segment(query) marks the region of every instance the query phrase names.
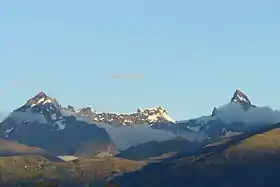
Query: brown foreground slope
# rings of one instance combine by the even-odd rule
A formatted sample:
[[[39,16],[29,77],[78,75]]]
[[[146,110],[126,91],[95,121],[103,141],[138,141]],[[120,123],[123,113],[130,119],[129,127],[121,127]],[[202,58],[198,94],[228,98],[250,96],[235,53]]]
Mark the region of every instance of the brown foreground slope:
[[[52,161],[58,162],[62,161],[61,159],[54,155],[40,148],[35,147],[31,147],[14,141],[2,139],[0,139],[0,157],[16,156],[25,155],[38,155],[46,158]]]
[[[278,124],[250,133],[237,135],[201,148],[198,152],[186,155],[180,155],[155,164],[150,164],[141,170],[117,177],[108,183],[123,187],[128,187],[132,186],[137,187],[171,187],[183,187],[187,186],[198,187],[255,187],[280,186],[280,128],[280,124]]]
[[[197,149],[201,146],[201,143],[197,142],[191,142],[183,138],[178,137],[171,140],[168,140],[160,142],[156,141],[152,141],[145,143],[132,147],[120,152],[120,153],[115,156],[119,157],[124,158],[132,160],[138,160],[153,159],[156,157],[160,157],[163,155],[169,155],[180,152],[189,152],[193,151]]]
[[[91,184],[91,186],[104,186],[106,180],[112,176],[140,169],[147,163],[143,162],[138,162],[111,157],[97,157],[79,158],[73,161],[67,162],[57,162],[51,161],[39,155],[23,155],[19,156],[10,156],[0,157],[0,186],[7,186],[11,187],[20,185],[29,187],[36,186],[39,181],[51,181],[59,186],[76,187],[84,186],[87,184]]]

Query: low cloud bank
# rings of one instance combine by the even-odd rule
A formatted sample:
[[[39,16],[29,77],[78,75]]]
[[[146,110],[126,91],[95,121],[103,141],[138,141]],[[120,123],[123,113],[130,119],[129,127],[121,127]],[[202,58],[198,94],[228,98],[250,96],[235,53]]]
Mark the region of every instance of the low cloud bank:
[[[111,125],[105,124],[101,124],[97,126],[105,129],[108,133],[114,143],[119,150],[123,150],[129,148],[129,147],[152,141],[162,141],[169,140],[175,137],[176,136],[172,133],[162,130],[156,130],[151,128],[147,125],[136,125],[132,127],[115,127]]]
[[[228,104],[218,108],[218,112],[217,115],[220,119],[226,123],[242,122],[247,124],[245,125],[265,125],[272,124],[280,122],[280,111],[274,110],[272,108],[268,107],[261,107],[251,108],[247,110],[244,110],[240,104],[236,103],[232,103]]]

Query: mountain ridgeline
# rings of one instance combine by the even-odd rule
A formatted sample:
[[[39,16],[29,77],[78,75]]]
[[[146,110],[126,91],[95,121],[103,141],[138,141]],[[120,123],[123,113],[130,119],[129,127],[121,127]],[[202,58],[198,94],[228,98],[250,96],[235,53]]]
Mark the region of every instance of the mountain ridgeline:
[[[143,109],[139,108],[135,112],[128,114],[122,114],[106,112],[98,112],[90,107],[78,108],[70,105],[62,106],[57,99],[50,97],[45,92],[40,92],[13,111],[0,123],[0,182],[4,181],[8,186],[12,185],[11,181],[19,181],[23,180],[28,183],[44,179],[51,179],[63,186],[79,186],[89,184],[96,186],[104,186],[105,183],[120,186],[172,186],[176,187],[187,186],[199,187],[250,186],[280,186],[278,181],[280,150],[280,112],[267,107],[260,107],[252,104],[248,96],[238,89],[233,94],[229,102],[222,106],[215,106],[208,115],[181,121],[177,121],[170,116],[165,108],[161,106]]]

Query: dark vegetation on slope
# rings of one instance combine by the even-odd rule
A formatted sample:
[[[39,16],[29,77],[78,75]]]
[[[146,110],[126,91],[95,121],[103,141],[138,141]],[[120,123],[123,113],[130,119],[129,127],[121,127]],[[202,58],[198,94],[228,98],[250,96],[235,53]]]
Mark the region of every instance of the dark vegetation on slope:
[[[104,186],[106,180],[110,177],[140,169],[147,163],[143,161],[138,162],[112,157],[87,157],[79,158],[73,161],[65,162],[54,162],[38,155],[25,155],[23,156],[18,156],[0,157],[0,187],[4,186],[11,187],[20,185],[21,186],[36,186],[39,184],[46,183],[57,184],[58,186],[77,187],[84,186],[87,184],[91,184],[91,186]]]
[[[116,155],[118,157],[124,158],[132,160],[141,160],[148,159],[154,157],[158,157],[165,154],[172,153],[184,152],[188,151],[188,152],[196,150],[201,144],[202,143],[196,142],[191,142],[185,139],[181,138],[174,138],[174,139],[161,142],[155,141],[153,141],[141,144],[137,146],[131,147],[123,151]]]
[[[0,166],[2,186],[12,186],[20,183],[23,186],[31,186],[43,185],[41,179],[48,179],[59,186],[85,186],[85,184],[91,184],[91,186],[104,186],[105,181],[115,176],[115,177],[110,183],[124,187],[128,186],[167,187],[171,186],[178,187],[184,186],[201,187],[232,187],[237,186],[242,187],[255,186],[253,187],[274,186],[280,185],[279,179],[280,175],[280,123],[272,126],[261,129],[257,131],[224,138],[206,145],[201,148],[192,150],[181,150],[185,153],[179,153],[175,156],[170,157],[158,163],[146,164],[150,158],[145,161],[134,161],[113,157],[87,157],[79,158],[73,161],[65,162],[57,162],[51,161],[40,155],[29,155],[0,157]],[[169,145],[177,145],[179,141],[184,146],[186,142],[182,139],[176,139],[172,141],[161,142]],[[147,143],[147,148],[138,149],[142,151],[151,149]],[[28,165],[28,171],[24,170],[24,165]],[[144,157],[148,156],[144,154]],[[39,165],[41,166],[38,170]],[[154,145],[161,146],[157,144]],[[117,175],[124,174],[120,176]]]
[[[21,144],[17,142],[4,139],[0,139],[0,157],[18,156],[31,155],[38,155],[43,157],[51,161],[56,162],[63,162],[61,159],[54,155],[40,148],[27,146],[23,144]]]
[[[150,164],[141,170],[117,177],[109,183],[119,186],[126,187],[132,186],[159,187],[183,187],[187,186],[198,187],[245,187],[252,186],[257,187],[276,186],[280,186],[279,176],[280,178],[280,124],[276,124],[269,127],[266,127],[253,132],[237,135],[203,147],[199,151],[189,154],[179,154],[174,157],[166,159],[160,163]]]

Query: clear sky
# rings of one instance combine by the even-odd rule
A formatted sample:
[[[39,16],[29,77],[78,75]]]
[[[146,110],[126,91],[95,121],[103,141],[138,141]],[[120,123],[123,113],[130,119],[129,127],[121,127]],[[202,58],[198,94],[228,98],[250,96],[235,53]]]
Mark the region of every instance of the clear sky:
[[[143,0],[139,1],[125,0],[98,1],[94,0],[50,0],[46,1],[30,0],[0,1],[0,58],[1,66],[0,83],[1,89],[0,110],[8,112],[18,107],[41,90],[45,91],[49,96],[56,97],[63,106],[69,104],[79,107],[90,105],[100,111],[125,112],[133,112],[139,107],[152,107],[158,105],[164,106],[172,116],[178,119],[183,119],[210,114],[213,107],[227,103],[237,88],[243,90],[255,105],[269,105],[280,110],[280,0],[237,0],[233,1],[219,0]],[[111,75],[124,74],[143,76],[143,79],[114,79]]]

